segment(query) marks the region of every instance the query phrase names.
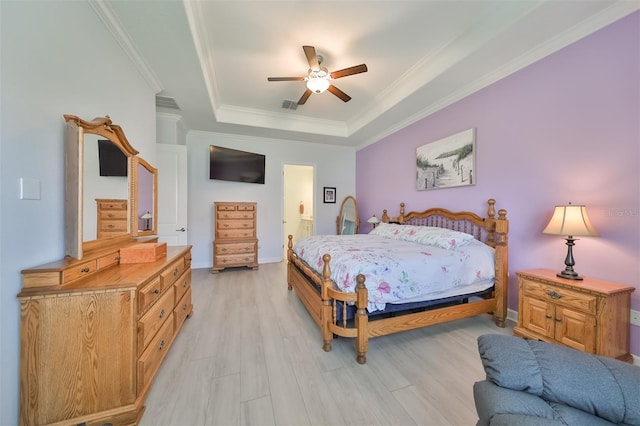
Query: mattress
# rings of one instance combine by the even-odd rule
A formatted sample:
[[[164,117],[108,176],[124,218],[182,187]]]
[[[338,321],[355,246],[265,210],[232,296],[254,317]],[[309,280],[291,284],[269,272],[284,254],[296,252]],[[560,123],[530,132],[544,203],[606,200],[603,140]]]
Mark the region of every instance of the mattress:
[[[424,237],[428,227],[419,227],[421,235],[417,237],[390,233],[388,227],[378,233],[350,235],[327,235],[306,237],[298,241],[293,248],[294,253],[320,275],[323,267],[322,255],[331,254],[331,278],[336,289],[345,292],[354,292],[357,274],[363,274],[368,292],[368,311],[372,313],[384,310],[387,304],[401,304],[447,298],[453,296],[479,292],[491,288],[495,279],[494,249],[472,238],[462,237],[448,238],[451,234],[442,235],[442,230],[438,227],[439,238]],[[411,226],[398,225],[406,235]]]

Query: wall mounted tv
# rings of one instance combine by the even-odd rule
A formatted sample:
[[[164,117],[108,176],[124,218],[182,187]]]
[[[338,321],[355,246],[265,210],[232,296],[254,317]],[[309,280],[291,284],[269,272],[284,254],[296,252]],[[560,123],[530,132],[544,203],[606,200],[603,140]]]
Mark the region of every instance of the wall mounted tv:
[[[100,176],[127,176],[127,157],[114,143],[109,140],[98,140],[99,172]]]
[[[265,155],[248,152],[222,147],[210,145],[210,179],[263,184],[265,183]]]

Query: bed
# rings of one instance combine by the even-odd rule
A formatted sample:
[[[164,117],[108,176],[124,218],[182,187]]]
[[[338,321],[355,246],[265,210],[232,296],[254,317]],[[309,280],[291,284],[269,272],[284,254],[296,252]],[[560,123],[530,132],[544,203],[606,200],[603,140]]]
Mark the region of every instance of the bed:
[[[295,244],[289,235],[287,277],[288,289],[295,292],[321,330],[324,351],[331,351],[333,336],[354,338],[357,363],[365,364],[369,339],[389,334],[487,313],[492,314],[497,326],[504,328],[507,306],[508,268],[508,223],[506,210],[500,208],[496,218],[495,199],[489,199],[486,217],[468,211],[454,212],[441,208],[433,208],[420,212],[405,213],[405,205],[401,202],[399,216],[390,217],[384,209],[381,224],[370,233],[351,236],[315,236],[302,239]],[[423,271],[417,267],[431,268]]]

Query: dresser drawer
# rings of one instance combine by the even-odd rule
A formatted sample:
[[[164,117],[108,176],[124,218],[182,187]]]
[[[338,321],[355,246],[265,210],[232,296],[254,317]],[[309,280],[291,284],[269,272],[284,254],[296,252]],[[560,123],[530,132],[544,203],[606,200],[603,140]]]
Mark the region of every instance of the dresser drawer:
[[[62,282],[65,284],[93,273],[97,270],[97,261],[95,260],[90,261],[75,265],[74,266],[63,271],[63,277]]]
[[[216,210],[219,211],[235,211],[237,210],[237,206],[234,204],[216,204]]]
[[[178,279],[185,269],[185,263],[184,258],[180,258],[180,259],[172,263],[171,266],[166,269],[161,273],[162,291],[172,285]]]
[[[187,269],[177,281],[174,285],[175,291],[175,300],[178,301],[190,287],[191,281],[191,269]]]
[[[238,239],[251,238],[255,238],[256,234],[255,233],[255,229],[222,229],[216,228],[216,238],[227,239]]]
[[[248,264],[253,264],[257,263],[256,254],[245,254],[241,255],[221,255],[215,257],[215,267],[223,267],[244,266]]]
[[[101,219],[106,220],[126,220],[127,218],[127,211],[125,206],[125,209],[121,210],[114,210],[104,209],[99,212],[100,216]]]
[[[251,241],[249,242],[225,243],[218,243],[214,244],[215,250],[216,255],[247,254],[252,254],[257,252],[257,241]]]
[[[127,207],[127,200],[100,200],[102,201],[98,201],[98,208],[101,210],[124,210],[126,213]]]
[[[116,219],[112,220],[108,219],[100,221],[100,231],[104,233],[127,233],[127,220],[118,220]]]
[[[176,305],[174,311],[174,321],[175,323],[174,328],[176,331],[180,329],[186,317],[190,314],[192,310],[191,295],[191,288],[188,288],[184,294],[182,298]]]
[[[254,217],[254,211],[218,211],[216,216],[218,220],[235,220],[244,219],[253,221]]]
[[[103,269],[109,266],[120,263],[119,262],[119,252],[115,252],[108,255],[101,257],[97,259],[97,268],[99,269]]]
[[[232,229],[254,229],[254,220],[238,219],[236,220],[220,220],[216,221],[216,230],[221,231]]]
[[[573,308],[583,312],[595,315],[597,307],[597,296],[589,294],[582,293],[561,287],[523,279],[523,286],[525,295],[552,302],[555,304]]]
[[[162,289],[160,277],[157,276],[148,284],[139,290],[138,299],[138,310],[141,314],[145,312],[149,306],[156,301],[159,297]]]
[[[138,360],[138,375],[137,379],[139,392],[150,382],[169,348],[174,334],[174,321],[173,314],[172,311],[155,337],[143,353]]]
[[[138,322],[138,353],[141,353],[164,323],[172,312],[174,308],[175,304],[174,292],[171,289],[165,292],[161,297]]]

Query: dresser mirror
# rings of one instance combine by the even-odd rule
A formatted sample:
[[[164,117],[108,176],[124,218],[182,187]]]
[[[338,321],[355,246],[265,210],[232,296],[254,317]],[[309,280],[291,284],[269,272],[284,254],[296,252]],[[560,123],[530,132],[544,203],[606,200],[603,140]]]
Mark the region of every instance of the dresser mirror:
[[[350,235],[357,234],[359,229],[360,219],[359,221],[357,202],[353,196],[347,196],[342,202],[339,215],[337,218],[337,235]]]
[[[131,182],[131,189],[133,196],[131,207],[131,215],[132,233],[134,236],[157,235],[157,192],[158,174],[157,169],[153,167],[146,161],[135,155],[132,159],[132,168],[133,172]]]
[[[138,153],[130,144],[120,126],[114,125],[108,116],[86,121],[72,115],[65,115],[66,124],[65,141],[65,255],[78,259],[82,258],[84,252],[111,242],[105,240],[127,240],[131,238],[131,223],[129,211],[135,198],[131,189],[133,157]],[[98,200],[117,200],[125,210],[121,232],[116,235],[98,239]]]

